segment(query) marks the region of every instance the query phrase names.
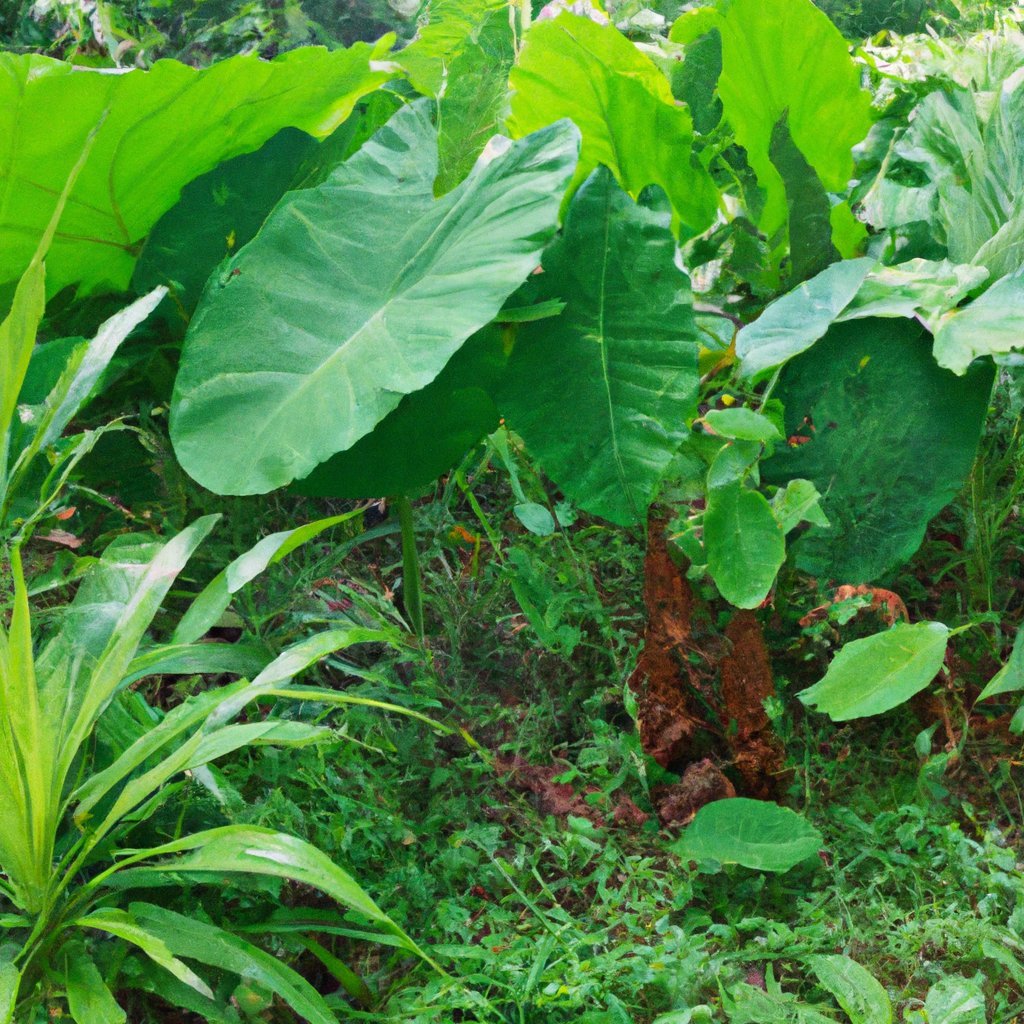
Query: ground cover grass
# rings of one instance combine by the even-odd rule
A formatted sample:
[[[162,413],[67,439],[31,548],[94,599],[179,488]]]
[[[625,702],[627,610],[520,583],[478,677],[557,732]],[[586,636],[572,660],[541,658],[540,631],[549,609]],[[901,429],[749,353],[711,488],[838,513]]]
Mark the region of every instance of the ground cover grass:
[[[480,513],[507,538],[500,553],[474,542],[481,522],[457,487],[418,507],[431,638],[424,654],[327,665],[325,678],[355,694],[401,704],[466,732],[473,740],[436,734],[420,723],[357,708],[346,714],[339,743],[301,751],[251,750],[222,767],[233,796],[219,807],[200,789],[159,828],[175,828],[188,818],[272,826],[309,839],[349,869],[400,924],[429,946],[451,974],[446,979],[388,949],[329,932],[317,936],[320,956],[297,942],[277,949],[335,999],[342,1019],[432,1022],[682,1022],[846,1019],[811,968],[813,955],[845,954],[864,966],[889,991],[899,1019],[915,1020],[931,988],[945,979],[970,979],[984,995],[989,1017],[948,1018],[1013,1022],[1024,1010],[1020,933],[1024,925],[1024,747],[1002,727],[962,726],[970,688],[986,680],[958,677],[954,689],[885,717],[839,726],[805,711],[791,695],[814,678],[833,644],[874,628],[856,618],[856,597],[821,626],[799,630],[793,612],[769,629],[780,694],[770,713],[787,752],[781,799],[807,816],[825,836],[820,856],[782,876],[686,860],[672,849],[679,830],[659,826],[651,790],[671,777],[640,751],[626,686],[640,633],[642,538],[584,521],[553,537],[537,538],[516,526],[507,478],[496,469],[479,477],[474,496]],[[240,606],[242,625],[262,632],[271,644],[298,628],[355,616],[369,623],[401,612],[401,558],[394,525],[384,518],[364,537],[314,547],[290,559]],[[265,890],[189,890],[183,898],[214,919],[228,914],[258,934],[270,915]],[[546,650],[510,585],[525,577],[540,606],[556,609]],[[927,583],[939,538],[893,586],[924,601],[936,600]],[[360,1002],[331,977],[331,955],[351,966],[370,987]],[[649,816],[616,823],[613,809],[625,795]],[[509,765],[547,767],[539,785],[524,785]],[[935,531],[970,518],[967,495]],[[276,886],[272,893],[286,908],[311,896]],[[267,530],[286,506],[261,505]],[[805,582],[798,600],[809,608],[819,597]],[[312,720],[326,709],[305,705],[292,713]],[[172,703],[199,678],[164,692]],[[565,785],[576,793],[566,810]]]

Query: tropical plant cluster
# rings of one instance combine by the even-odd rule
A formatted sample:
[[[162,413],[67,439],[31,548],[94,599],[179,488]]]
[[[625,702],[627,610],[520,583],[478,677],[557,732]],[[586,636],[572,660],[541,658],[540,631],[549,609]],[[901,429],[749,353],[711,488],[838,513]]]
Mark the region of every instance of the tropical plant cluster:
[[[94,2],[21,9],[5,27],[15,45],[0,54],[0,515],[5,611],[0,637],[0,1022],[168,1020],[588,1021],[593,1024],[1009,1022],[1024,1011],[1021,735],[1024,731],[1024,601],[1019,583],[1024,329],[1024,18],[1015,7],[906,4],[885,15],[794,0],[726,0],[684,7],[560,0],[431,0],[420,7],[135,5]]]

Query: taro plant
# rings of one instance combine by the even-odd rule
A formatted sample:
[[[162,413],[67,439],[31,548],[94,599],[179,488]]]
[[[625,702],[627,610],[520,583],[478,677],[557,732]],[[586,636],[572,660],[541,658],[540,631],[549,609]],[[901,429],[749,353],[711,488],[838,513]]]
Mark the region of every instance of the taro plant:
[[[300,641],[247,678],[194,695],[162,716],[125,691],[126,683],[151,671],[235,671],[250,655],[214,653],[216,646],[182,643],[214,623],[237,585],[324,524],[268,539],[202,591],[182,621],[176,643],[139,652],[149,626],[176,577],[218,518],[210,515],[164,543],[148,537],[120,536],[93,566],[51,638],[35,648],[19,547],[11,549],[14,600],[9,627],[0,637],[0,1022],[29,1021],[37,1005],[63,998],[69,1018],[85,1024],[126,1020],[116,994],[120,987],[139,986],[212,1021],[225,1020],[226,979],[252,978],[284,1000],[302,1019],[328,1024],[336,1019],[321,995],[290,967],[200,913],[187,916],[132,896],[135,892],[187,878],[200,883],[241,873],[287,879],[322,890],[400,950],[426,956],[345,871],[307,842],[271,830],[231,825],[157,838],[146,826],[191,777],[211,782],[209,764],[247,745],[299,745],[320,742],[332,734],[325,726],[255,714],[237,720],[258,703],[290,696],[335,707],[359,700],[328,688],[290,686],[293,677],[328,653],[360,643],[398,644],[395,630],[346,626]]]

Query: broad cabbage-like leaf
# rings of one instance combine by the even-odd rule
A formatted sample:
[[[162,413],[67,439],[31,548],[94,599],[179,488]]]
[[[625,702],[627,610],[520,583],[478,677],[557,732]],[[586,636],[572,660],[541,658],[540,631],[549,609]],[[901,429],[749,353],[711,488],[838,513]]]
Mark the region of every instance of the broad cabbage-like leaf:
[[[987,410],[994,372],[992,364],[978,363],[962,378],[937,366],[931,354],[928,333],[914,320],[873,318],[835,325],[808,351],[792,360],[783,370],[775,394],[785,405],[785,434],[794,440],[760,465],[764,481],[781,485],[798,478],[810,480],[823,495],[822,509],[833,526],[828,530],[813,526],[792,546],[797,565],[811,574],[852,583],[872,582],[911,556],[921,544],[928,522],[957,495],[972,465]]]
[[[878,317],[918,319],[938,335],[941,325],[965,296],[984,282],[989,274],[981,267],[918,258],[893,266],[877,265],[869,257],[836,263],[770,304],[757,320],[741,329],[737,338],[736,349],[743,375],[757,379],[764,377],[824,336],[833,323]],[[984,334],[970,341],[979,355],[985,351]],[[991,351],[1007,351],[1006,341],[1001,349],[996,342]],[[943,363],[937,342],[935,355]]]
[[[47,294],[76,283],[82,293],[127,287],[142,242],[159,217],[175,203],[184,185],[227,159],[256,149],[286,125],[318,137],[329,135],[350,113],[356,101],[393,76],[392,66],[379,63],[391,44],[390,36],[373,46],[361,42],[346,50],[300,49],[267,63],[254,56],[238,56],[201,71],[170,60],[156,62],[152,69],[117,73],[81,69],[38,55],[0,54],[0,285],[15,280],[29,262],[62,188],[92,131],[97,131],[91,152],[69,198],[47,258]]]
[[[510,129],[519,136],[562,118],[570,118],[581,130],[583,141],[576,183],[580,183],[600,164],[610,168],[621,186],[635,197],[647,185],[656,184],[664,190],[686,234],[697,234],[711,224],[717,208],[717,191],[707,172],[692,156],[693,128],[689,112],[674,101],[668,81],[659,69],[613,26],[567,13],[532,25],[510,81],[512,89]]]
[[[866,197],[865,208],[873,223],[881,227],[897,227],[916,220],[929,220],[935,239],[946,247],[950,260],[984,266],[995,280],[1014,272],[1024,263],[1024,220],[1018,199],[1024,186],[1024,69],[1017,69],[986,102],[975,92],[957,88],[929,93],[913,112],[908,130],[895,144],[893,165],[903,174],[901,163],[912,165],[927,178],[925,184],[911,187],[887,177],[879,178]]]
[[[439,200],[432,194],[437,170],[437,136],[425,107],[418,103],[399,112],[376,136],[318,187],[288,195],[270,216],[258,236],[232,259],[220,280],[210,284],[187,334],[172,410],[171,435],[182,466],[201,484],[220,493],[261,493],[287,484],[370,433],[407,395],[428,386],[470,335],[494,318],[506,297],[529,275],[556,226],[558,209],[577,159],[578,132],[564,121],[514,143],[495,142],[493,158],[480,160],[467,180]]]
[[[960,375],[964,374],[974,359],[983,356],[999,356],[1024,348],[1024,269],[998,281],[977,299],[961,309],[951,310],[939,323],[935,334],[934,355],[938,364]]]
[[[581,507],[621,525],[641,521],[663,475],[688,431],[687,420],[696,412],[698,347],[688,277],[674,264],[675,244],[665,218],[637,205],[618,187],[608,169],[600,168],[574,197],[562,236],[544,253],[544,273],[536,277],[537,301],[560,298],[567,304],[561,316],[520,325],[498,401],[500,409],[551,478]]]

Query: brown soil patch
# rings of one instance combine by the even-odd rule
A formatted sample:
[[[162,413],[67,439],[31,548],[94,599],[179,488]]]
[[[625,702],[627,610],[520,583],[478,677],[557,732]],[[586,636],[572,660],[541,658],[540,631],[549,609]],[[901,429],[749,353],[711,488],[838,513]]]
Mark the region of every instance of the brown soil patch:
[[[586,795],[600,792],[597,786],[589,785],[581,793],[572,784],[552,781],[566,770],[567,765],[532,765],[517,755],[512,757],[497,757],[493,765],[499,773],[508,776],[507,783],[513,789],[532,794],[541,814],[564,818],[569,815],[586,818],[599,827],[608,824],[606,813],[585,800]],[[616,825],[629,828],[639,828],[650,818],[626,794],[616,794],[611,809],[611,820]]]

